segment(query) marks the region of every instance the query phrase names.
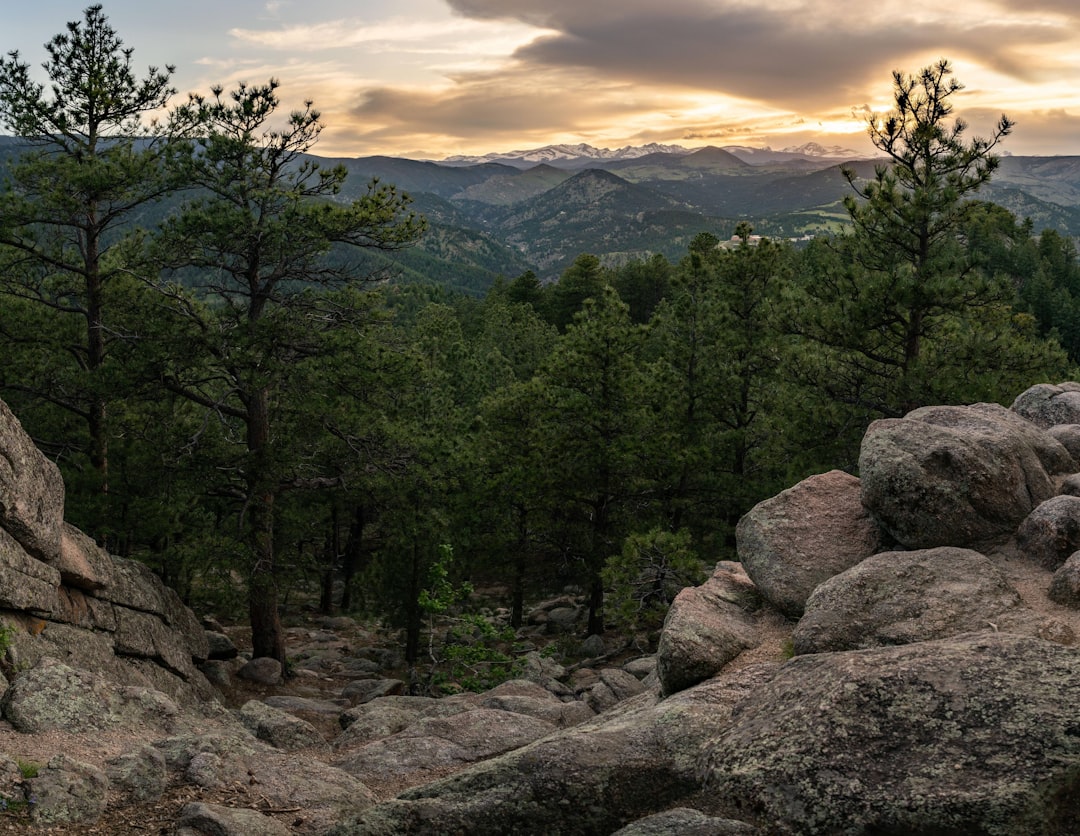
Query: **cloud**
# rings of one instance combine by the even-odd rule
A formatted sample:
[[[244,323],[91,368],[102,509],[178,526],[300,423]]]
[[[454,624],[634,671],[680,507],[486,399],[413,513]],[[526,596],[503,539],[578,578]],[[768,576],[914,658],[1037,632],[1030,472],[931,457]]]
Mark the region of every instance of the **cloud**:
[[[303,23],[269,29],[233,28],[229,33],[233,38],[252,46],[294,53],[323,52],[330,50],[350,51],[360,47],[370,51],[391,50],[396,52],[443,53],[475,52],[500,54],[506,56],[535,36],[535,31],[523,25],[514,23],[496,24],[457,19],[446,21],[397,18],[371,23],[349,18]]]
[[[735,2],[706,3],[695,0],[669,0],[662,5],[634,0],[619,4],[617,11],[608,4],[514,0],[448,0],[457,13],[484,19],[516,19],[556,31],[521,47],[514,56],[523,64],[538,67],[576,67],[585,72],[629,81],[717,91],[787,109],[834,105],[846,96],[861,100],[897,67],[913,70],[940,55],[967,59],[1017,79],[1037,76],[1047,47],[1059,45],[1073,34],[1058,21],[1029,16],[1019,18],[983,3],[970,14],[938,3],[920,2],[879,5],[840,0],[829,4],[795,0],[765,0],[754,4]]]
[[[1008,147],[1018,153],[1022,133],[1045,130],[1065,147],[1075,143],[1049,114],[1080,112],[1080,94],[1069,81],[1080,76],[1080,9],[1074,0],[1029,0],[1021,10],[1015,0],[965,0],[957,5],[930,0],[667,0],[421,0],[411,11],[380,1],[359,14],[351,3],[336,0],[319,15],[297,16],[303,4],[283,3],[279,20],[232,24],[235,57],[255,55],[290,87],[312,93],[326,115],[324,142],[345,153],[350,143],[363,154],[421,147],[451,153],[563,141],[611,145],[642,141],[788,144],[813,130],[852,145],[864,142],[867,114],[892,107],[891,71],[914,72],[943,56],[951,59],[966,90],[956,101],[958,112],[980,107],[998,115],[1003,109],[1021,122]],[[1026,118],[1032,106],[1042,107],[1043,116]],[[377,10],[395,9],[392,17],[379,17]]]
[[[509,83],[506,74],[468,74],[465,82],[440,88],[372,88],[362,91],[349,113],[349,120],[372,141],[402,133],[433,140],[442,136],[461,143],[474,143],[477,136],[486,136],[490,142],[528,143],[531,139],[545,144],[553,134],[605,136],[612,126],[633,118],[642,111],[653,112],[671,103],[665,97],[649,95],[624,84],[599,84],[589,88],[586,108],[572,76],[557,69],[518,75]]]

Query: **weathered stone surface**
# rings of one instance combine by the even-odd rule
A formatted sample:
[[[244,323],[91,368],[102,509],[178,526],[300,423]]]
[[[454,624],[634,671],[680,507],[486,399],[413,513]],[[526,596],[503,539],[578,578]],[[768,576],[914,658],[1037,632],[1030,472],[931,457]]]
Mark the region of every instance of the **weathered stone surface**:
[[[560,680],[566,676],[566,669],[556,661],[535,651],[530,651],[520,659],[521,667],[520,677],[536,682],[557,696],[571,698],[575,693]]]
[[[58,468],[36,448],[6,404],[0,401],[0,527],[7,531],[31,556],[50,564],[59,558],[63,521],[64,499],[64,486]]]
[[[234,726],[228,726],[213,733],[180,735],[156,741],[154,745],[162,752],[169,768],[187,781],[209,789],[221,789],[238,785],[257,787],[259,795],[267,806],[281,808],[301,808],[293,818],[303,821],[299,832],[321,833],[348,812],[355,813],[370,806],[375,801],[372,792],[355,778],[318,760],[280,751],[252,737],[237,720]]]
[[[1080,424],[1080,384],[1067,382],[1056,385],[1048,384],[1039,384],[1031,387],[1016,398],[1011,407],[1013,411],[1040,427],[1044,429],[1063,424]]]
[[[313,725],[299,718],[257,700],[250,700],[239,709],[239,716],[244,725],[254,736],[278,749],[289,751],[312,748],[319,749],[329,749],[328,744]]]
[[[395,679],[371,679],[367,680],[356,680],[346,685],[342,692],[341,696],[349,701],[351,705],[359,705],[381,697],[404,695],[407,689],[407,684],[403,681]]]
[[[877,554],[820,585],[810,597],[804,615],[792,634],[795,654],[858,649],[931,640],[984,629],[1021,607],[1021,597],[989,559],[976,551],[951,547]]]
[[[609,833],[656,810],[672,806],[699,789],[699,759],[708,742],[729,726],[732,707],[773,675],[776,665],[746,666],[736,674],[720,676],[659,702],[652,692],[625,701],[609,713],[424,786],[417,787],[345,820],[329,832],[335,836],[395,836],[465,832],[475,836],[542,833],[548,836]]]
[[[76,670],[52,659],[44,659],[39,664],[16,677],[7,690],[0,705],[4,716],[18,732],[30,734],[59,729],[75,732],[102,729],[111,724],[109,716],[110,698],[109,690],[104,681],[87,671]]]
[[[565,703],[547,692],[547,696],[542,698],[522,695],[500,695],[484,696],[480,701],[481,707],[527,715],[547,722],[558,728],[566,728],[587,721],[596,715],[595,710],[586,702],[576,700]]]
[[[600,679],[614,694],[619,701],[625,700],[644,692],[646,689],[636,677],[621,669],[608,667],[599,671]]]
[[[112,579],[109,586],[95,592],[95,596],[127,608],[159,616],[165,624],[183,636],[182,642],[191,658],[200,661],[208,658],[209,648],[205,630],[190,609],[183,605],[175,591],[165,586],[159,577],[147,566],[139,562],[113,557]]]
[[[173,672],[187,679],[196,674],[189,648],[181,644],[183,637],[175,631],[170,629],[157,616],[116,605],[117,630],[114,639],[115,653],[126,656],[138,656],[156,660]]]
[[[93,824],[102,814],[106,808],[109,785],[108,780],[102,771],[91,765],[76,761],[62,754],[53,757],[37,776],[29,779],[29,797],[36,799],[31,808],[31,818],[36,824],[45,825],[76,823]]]
[[[158,800],[164,792],[167,782],[166,764],[163,754],[152,746],[144,744],[132,751],[116,756],[107,762],[106,773],[112,787],[124,793],[131,802],[146,802]]]
[[[108,586],[111,582],[113,567],[112,561],[108,554],[89,537],[66,522],[63,526],[59,553],[53,564],[59,571],[64,584],[71,587],[88,591],[98,590]]]
[[[349,709],[340,715],[339,721],[345,731],[333,741],[334,748],[340,751],[353,749],[379,739],[387,737],[403,730],[424,717],[431,716],[451,716],[470,710],[475,706],[469,702],[455,699],[440,699],[416,696],[387,696]]]
[[[292,714],[301,716],[305,715],[324,718],[329,717],[337,718],[345,711],[345,706],[333,701],[303,697],[287,694],[267,696],[263,701],[266,705]]]
[[[290,829],[276,820],[253,809],[225,807],[201,802],[187,803],[182,809],[176,825],[175,836],[290,836]]]
[[[1048,593],[1051,600],[1068,607],[1075,609],[1080,609],[1080,550],[1072,554],[1058,570],[1054,573]]]
[[[387,780],[407,780],[411,783],[419,783],[421,776],[439,773],[449,767],[459,767],[489,758],[525,745],[554,731],[555,725],[533,717],[488,708],[475,708],[447,717],[423,717],[396,734],[351,751],[350,755],[336,764],[365,783],[375,784]]]
[[[784,614],[793,617],[801,615],[806,600],[817,585],[877,551],[881,545],[881,530],[863,506],[859,479],[835,470],[808,478],[778,495],[757,505],[740,520],[736,530],[738,554],[746,572],[761,595]]]
[[[561,728],[573,726],[592,718],[596,712],[583,700],[557,696],[538,682],[525,679],[515,679],[504,682],[485,692],[475,695],[458,695],[462,706],[491,708],[523,714],[543,720]],[[634,686],[620,676],[618,685],[620,689],[626,688],[625,694],[629,695]],[[634,693],[639,693],[643,686],[638,685]],[[602,681],[598,673],[595,681]]]
[[[709,816],[697,810],[685,808],[676,808],[647,817],[618,830],[612,836],[679,836],[751,836],[762,833],[758,828],[743,822]]]
[[[632,660],[623,664],[623,669],[641,680],[646,678],[656,670],[656,659],[655,655],[651,655]]]
[[[115,632],[117,628],[116,615],[113,604],[84,593],[82,590],[62,585],[58,590],[58,608],[50,617],[50,619],[87,630]]]
[[[54,659],[46,658],[14,678],[0,703],[3,715],[19,732],[30,734],[60,729],[71,732],[85,732],[115,727],[124,722],[143,725],[161,731],[170,731],[179,712],[175,703],[162,693],[144,687],[120,686],[95,673],[72,668]]]
[[[1017,531],[1017,547],[1027,556],[1049,570],[1054,571],[1062,565],[1071,553],[1080,548],[1080,497],[1068,496],[1056,496],[1040,504],[1023,520]]]
[[[149,686],[186,705],[195,705],[218,699],[220,695],[210,684],[203,674],[193,667],[190,672],[187,679],[175,674],[154,660],[137,657],[119,657],[118,661],[122,667],[131,672],[130,676],[148,684]]]
[[[257,683],[271,685],[280,683],[282,678],[282,669],[279,661],[269,657],[258,657],[248,662],[236,671],[236,676]]]
[[[232,673],[234,666],[229,662],[221,660],[210,659],[199,665],[198,669],[211,685],[221,688],[229,687],[232,682]]]
[[[150,681],[137,672],[129,668],[114,654],[112,634],[83,629],[67,624],[41,620],[34,623],[30,631],[19,631],[15,634],[11,651],[14,655],[16,665],[27,669],[47,658],[55,659],[75,667],[93,670],[119,683],[150,686]]]
[[[703,586],[685,588],[676,597],[667,614],[656,657],[656,667],[663,694],[671,694],[696,684],[712,676],[744,650],[755,645],[757,641],[755,623],[747,608],[758,601],[732,573],[716,572]]]
[[[1056,494],[1055,478],[1070,473],[1075,466],[1071,455],[1054,439],[1023,418],[993,403],[961,407],[927,407],[910,412],[905,418],[874,421],[864,437],[859,460],[864,505],[897,541],[908,548],[931,548],[943,545],[970,547],[1007,538],[1036,505]]]
[[[739,705],[727,730],[714,738],[706,767],[706,785],[715,798],[767,823],[774,833],[912,833],[1053,834],[1071,831],[1080,812],[1080,705],[1071,695],[1080,679],[1080,651],[1031,638],[989,632],[899,647],[796,657]]]
[[[25,802],[27,786],[19,765],[16,761],[0,752],[0,800],[7,802]]]
[[[232,725],[211,733],[186,733],[172,736],[154,741],[153,746],[163,754],[168,768],[173,771],[184,772],[189,768],[191,761],[201,754],[212,754],[221,758],[237,758],[239,763],[246,759],[272,752],[272,748],[254,738],[238,720],[234,719]]]
[[[226,634],[220,632],[206,631],[206,636],[208,649],[207,654],[207,659],[212,660],[229,660],[238,657],[238,648]]]
[[[596,634],[592,634],[585,639],[580,645],[579,650],[582,656],[586,658],[595,658],[603,656],[606,651],[605,643],[603,637]]]
[[[60,583],[60,574],[58,570],[30,556],[12,536],[0,527],[0,608],[22,610],[39,616],[50,616],[59,609],[58,590]]]
[[[1046,432],[1063,446],[1074,459],[1076,469],[1080,469],[1080,424],[1061,424],[1049,427]]]

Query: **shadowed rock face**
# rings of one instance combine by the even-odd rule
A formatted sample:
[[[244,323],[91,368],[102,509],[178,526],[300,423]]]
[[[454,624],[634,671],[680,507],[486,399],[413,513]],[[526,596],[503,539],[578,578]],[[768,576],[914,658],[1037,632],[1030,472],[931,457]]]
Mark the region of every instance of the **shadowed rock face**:
[[[736,709],[730,729],[715,741],[708,762],[707,786],[747,813],[770,823],[770,833],[922,833],[1051,834],[1072,832],[1080,806],[1080,702],[1062,697],[1080,682],[1080,653],[1037,639],[1000,634],[983,634],[872,651],[821,654],[794,659]]]
[[[0,402],[0,527],[9,533],[32,556],[47,563],[56,563],[60,558],[64,505],[64,488],[59,469],[36,448],[6,404]]]

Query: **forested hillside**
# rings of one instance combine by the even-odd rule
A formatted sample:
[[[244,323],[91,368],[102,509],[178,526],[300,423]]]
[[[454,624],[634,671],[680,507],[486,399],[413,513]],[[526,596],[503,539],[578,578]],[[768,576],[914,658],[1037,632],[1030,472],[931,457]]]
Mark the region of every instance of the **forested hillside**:
[[[390,174],[373,183],[311,156],[322,126],[312,106],[279,125],[277,82],[213,91],[175,108],[158,139],[147,140],[141,126],[170,93],[168,67],[136,78],[99,6],[52,45],[46,68],[63,97],[33,82],[17,55],[0,59],[0,124],[33,142],[6,157],[0,201],[0,395],[65,474],[69,518],[116,554],[144,560],[191,603],[252,621],[256,655],[287,657],[278,614],[303,596],[322,607],[382,616],[407,629],[409,662],[417,662],[424,609],[439,578],[498,584],[519,624],[525,599],[575,583],[588,591],[593,633],[612,620],[646,627],[671,597],[670,573],[732,556],[732,527],[751,506],[808,473],[855,466],[858,442],[869,422],[928,404],[1008,401],[1034,382],[1067,378],[1080,358],[1080,271],[1074,239],[985,200],[997,175],[1032,177],[1030,167],[1000,165],[995,146],[1012,128],[1005,119],[991,140],[968,140],[950,122],[952,71],[944,62],[898,82],[894,120],[870,125],[887,165],[826,170],[795,178],[807,201],[840,184],[848,198],[830,209],[846,226],[799,249],[738,218],[736,194],[792,194],[790,170],[755,180],[723,153],[682,158],[680,174],[645,180],[645,167],[671,168],[648,157],[621,171],[493,173],[458,167],[453,192],[439,191],[437,167],[401,167],[402,183],[433,195],[413,203]],[[689,176],[703,166],[721,169],[747,188],[711,195],[712,181]],[[504,238],[465,227],[465,215],[502,229]],[[699,206],[712,199],[715,219],[685,207],[692,190]],[[558,270],[556,281],[544,282],[529,267]]]

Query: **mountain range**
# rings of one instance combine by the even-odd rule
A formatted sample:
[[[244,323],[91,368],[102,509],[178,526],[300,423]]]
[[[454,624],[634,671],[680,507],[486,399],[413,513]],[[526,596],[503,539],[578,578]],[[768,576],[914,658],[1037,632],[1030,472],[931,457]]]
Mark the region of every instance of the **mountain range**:
[[[535,149],[504,152],[494,152],[478,156],[458,155],[436,161],[443,165],[461,166],[493,162],[522,167],[530,167],[537,164],[548,163],[566,167],[581,168],[597,162],[605,163],[625,161],[655,154],[690,155],[696,150],[677,145],[652,143],[641,146],[627,146],[617,149],[597,148],[587,144],[557,144]],[[857,152],[837,146],[827,147],[811,142],[801,146],[775,151],[767,147],[759,149],[730,145],[725,149],[753,163],[770,162],[787,159],[808,158],[850,159],[858,156]]]
[[[554,280],[579,253],[590,252],[612,265],[658,253],[676,261],[697,232],[708,231],[724,239],[732,235],[738,222],[748,220],[759,235],[798,239],[838,230],[848,219],[841,200],[852,190],[842,172],[843,165],[869,178],[882,160],[866,159],[847,149],[811,144],[779,150],[736,146],[689,149],[678,146],[651,145],[611,150],[582,145],[564,145],[435,161],[380,156],[332,160],[350,170],[346,192],[360,188],[373,177],[396,184],[413,196],[416,208],[427,216],[433,232],[420,248],[400,257],[402,270],[434,269],[433,255],[444,265],[426,278],[481,293],[496,275],[515,276],[529,268],[544,280]],[[1036,231],[1049,227],[1067,235],[1080,236],[1080,156],[1034,157],[1004,156],[994,179],[979,196],[1004,206],[1020,218],[1031,218]]]
[[[384,156],[318,159],[323,164],[342,164],[350,172],[339,199],[350,200],[362,194],[373,177],[410,193],[416,210],[428,217],[429,231],[420,245],[395,255],[394,269],[406,280],[430,282],[482,295],[499,274],[511,278],[532,269],[542,280],[554,280],[581,252],[593,253],[609,266],[659,253],[676,262],[696,234],[706,231],[728,239],[740,221],[749,221],[758,235],[799,240],[840,229],[848,218],[841,201],[852,190],[840,168],[845,165],[862,177],[871,177],[881,161],[863,158],[848,149],[811,144],[778,150],[737,146],[695,148],[654,144],[610,150],[584,145],[565,145],[436,161]],[[979,197],[1002,205],[1019,218],[1031,218],[1035,231],[1050,228],[1068,236],[1080,236],[1080,156],[1027,157],[1007,156]],[[15,151],[17,140],[0,136],[0,157]]]

